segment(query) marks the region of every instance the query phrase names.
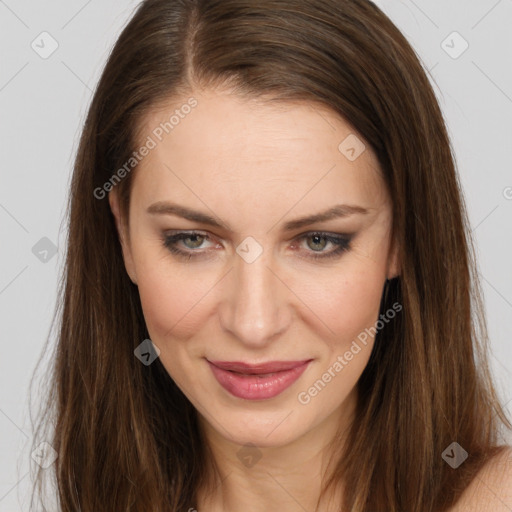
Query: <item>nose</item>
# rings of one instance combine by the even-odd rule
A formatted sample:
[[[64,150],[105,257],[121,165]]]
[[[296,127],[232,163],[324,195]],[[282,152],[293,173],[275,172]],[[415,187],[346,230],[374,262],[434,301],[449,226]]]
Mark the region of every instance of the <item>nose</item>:
[[[236,337],[238,341],[250,348],[263,348],[274,341],[276,337],[287,329],[290,318],[287,297],[291,292],[276,274],[277,274],[271,263],[271,255],[265,251],[251,264],[235,254],[234,267],[230,273],[229,281],[226,287],[226,293],[221,316],[222,327]]]

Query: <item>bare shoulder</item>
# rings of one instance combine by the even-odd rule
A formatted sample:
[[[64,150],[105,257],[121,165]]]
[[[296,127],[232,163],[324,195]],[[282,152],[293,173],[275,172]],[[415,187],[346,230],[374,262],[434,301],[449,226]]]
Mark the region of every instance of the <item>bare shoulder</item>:
[[[449,512],[508,512],[512,511],[512,447],[507,447],[503,452],[493,458],[485,465],[462,495],[459,500]]]

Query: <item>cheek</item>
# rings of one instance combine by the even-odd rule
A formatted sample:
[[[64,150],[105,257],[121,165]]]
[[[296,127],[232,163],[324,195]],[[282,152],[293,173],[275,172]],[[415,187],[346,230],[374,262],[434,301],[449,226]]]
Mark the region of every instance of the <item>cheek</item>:
[[[327,341],[331,349],[338,351],[337,346],[350,345],[351,341],[367,328],[374,325],[378,318],[383,282],[385,277],[379,268],[367,268],[363,271],[355,272],[343,272],[337,277],[332,275],[327,279],[317,279],[315,283],[307,282],[302,277],[302,283],[297,281],[294,291],[302,290],[297,293],[308,307],[303,310],[309,310],[310,321],[307,323],[317,325],[316,332]]]
[[[360,274],[351,273],[345,280],[332,281],[329,294],[310,296],[311,301],[316,304],[318,314],[334,334],[330,333],[328,338],[323,338],[325,345],[318,363],[305,381],[297,396],[302,411],[309,414],[318,421],[334,412],[353,391],[368,362],[371,353],[376,332],[374,328],[378,319],[382,289],[383,273],[376,268]]]
[[[160,350],[159,358],[167,372],[184,392],[190,397],[195,395],[197,383],[192,385],[189,375],[197,375],[196,361],[201,355],[201,344],[193,338],[207,322],[208,315],[206,311],[205,283],[196,282],[188,276],[184,277],[175,269],[171,276],[169,272],[170,264],[167,262],[160,265],[154,263],[140,268],[144,269],[137,273],[140,299],[146,324],[150,338]]]
[[[170,275],[168,265],[151,264],[141,268],[138,272],[138,287],[143,311],[149,333],[157,340],[169,336],[180,339],[186,339],[199,328],[204,316],[204,308],[207,298],[204,294],[215,284],[208,285],[208,281],[199,282],[195,281],[188,276],[184,277],[175,271]]]
[[[132,252],[136,273],[138,290],[145,320],[149,333],[155,343],[163,341],[162,337],[169,334],[176,335],[176,331],[189,321],[189,312],[198,305],[204,293],[205,282],[194,276],[192,272],[186,272],[173,262],[172,257],[162,246],[161,240],[145,235],[144,229],[134,229]]]
[[[366,329],[374,326],[378,318],[386,271],[388,241],[378,233],[369,234],[361,241],[331,269],[324,269],[313,274],[297,273],[294,290],[304,298],[304,303],[308,305],[317,318],[318,331],[325,340],[330,340],[330,348],[338,353],[345,345],[349,345],[360,333],[367,333]]]

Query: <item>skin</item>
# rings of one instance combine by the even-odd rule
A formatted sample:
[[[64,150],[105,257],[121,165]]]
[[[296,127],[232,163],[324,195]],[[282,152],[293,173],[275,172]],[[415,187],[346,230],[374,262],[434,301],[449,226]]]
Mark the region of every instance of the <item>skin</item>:
[[[448,512],[509,512],[512,508],[512,449],[509,445],[503,452],[493,458],[485,464],[468,487],[464,491],[458,501]]]
[[[194,90],[198,105],[141,161],[134,173],[128,227],[120,217],[115,188],[108,196],[120,232],[126,270],[138,288],[149,333],[164,367],[196,408],[222,479],[213,493],[199,492],[199,510],[293,511],[314,510],[330,455],[329,442],[349,425],[357,399],[356,383],[367,363],[373,344],[372,335],[348,364],[307,404],[299,403],[298,394],[308,390],[349,348],[359,334],[374,326],[379,316],[379,305],[386,278],[390,279],[399,274],[396,246],[391,239],[392,208],[375,156],[369,145],[355,161],[350,161],[337,147],[354,130],[347,122],[321,105],[302,102],[271,104],[238,98],[228,90]],[[311,364],[293,385],[271,400],[248,401],[232,396],[217,382],[205,358],[212,360],[258,362],[312,359]],[[208,214],[229,225],[229,231],[170,215],[147,214],[147,207],[159,201],[170,201]],[[323,211],[339,203],[362,206],[369,212],[320,222],[286,233],[281,230],[286,221]],[[177,258],[164,246],[165,232],[196,230],[209,238],[181,240],[176,247],[203,254],[191,260]],[[331,259],[313,259],[314,254],[332,252],[335,247],[323,238],[319,243],[309,235],[315,231],[353,235],[349,250]],[[143,118],[142,140],[186,100],[175,99]],[[250,235],[260,244],[264,252],[250,264],[237,254],[236,249]],[[258,448],[244,448],[260,459],[250,467],[241,460],[238,451],[249,442]],[[337,496],[321,510],[335,510],[342,496]]]

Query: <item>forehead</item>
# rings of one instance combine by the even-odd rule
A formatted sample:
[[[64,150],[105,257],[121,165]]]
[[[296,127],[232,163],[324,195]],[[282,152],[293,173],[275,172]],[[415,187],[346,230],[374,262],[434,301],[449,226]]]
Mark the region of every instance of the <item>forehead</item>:
[[[311,195],[333,196],[333,201],[348,196],[353,200],[363,200],[383,195],[383,183],[377,159],[371,149],[345,120],[327,107],[314,102],[267,102],[260,100],[242,98],[225,91],[201,91],[180,99],[169,100],[146,114],[140,123],[139,140],[141,144],[150,137],[155,145],[142,160],[136,170],[134,187],[146,196],[161,199],[166,195],[172,195],[173,184],[179,179],[193,187],[195,192],[206,196],[238,193],[243,194],[257,193],[272,199],[294,197],[311,189]],[[196,99],[196,106],[184,108],[189,97]]]

